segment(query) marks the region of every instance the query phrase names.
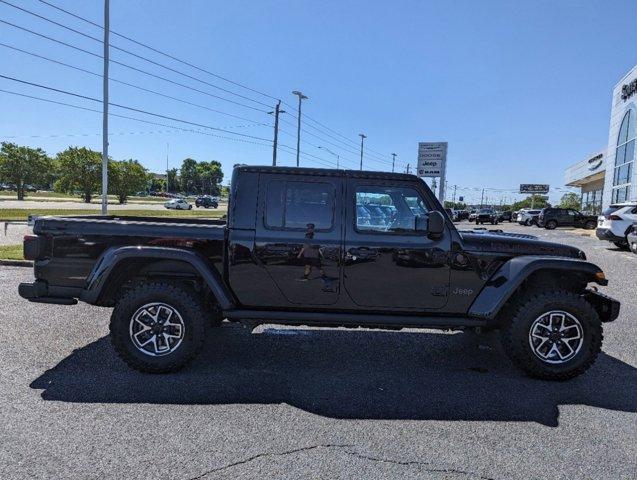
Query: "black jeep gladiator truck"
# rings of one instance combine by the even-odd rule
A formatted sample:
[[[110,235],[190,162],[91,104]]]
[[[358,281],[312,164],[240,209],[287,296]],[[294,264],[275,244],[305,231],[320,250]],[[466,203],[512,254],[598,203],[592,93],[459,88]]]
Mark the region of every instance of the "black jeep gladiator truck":
[[[145,372],[172,372],[185,366],[201,350],[206,332],[226,319],[254,326],[264,323],[333,327],[414,328],[500,330],[504,348],[514,364],[533,377],[562,381],[579,375],[593,364],[602,345],[602,323],[617,319],[620,304],[588,284],[607,285],[604,273],[577,248],[537,240],[531,236],[482,231],[458,231],[424,181],[413,175],[373,172],[295,168],[238,166],[233,173],[227,220],[98,216],[42,217],[35,220],[34,235],[25,237],[24,256],[34,260],[35,282],[20,284],[19,294],[30,301],[69,305],[81,302],[113,308],[109,331],[115,350],[129,366]]]

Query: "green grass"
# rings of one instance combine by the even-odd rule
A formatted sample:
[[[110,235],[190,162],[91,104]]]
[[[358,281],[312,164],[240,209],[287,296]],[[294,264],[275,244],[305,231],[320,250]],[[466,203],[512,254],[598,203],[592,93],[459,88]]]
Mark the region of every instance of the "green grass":
[[[209,218],[218,218],[225,214],[226,210],[208,210],[210,209],[199,210],[194,208],[191,210],[181,210],[177,211],[164,209],[160,210],[137,209],[133,210],[111,210],[108,214],[119,216],[134,216],[165,217],[186,218],[191,217],[200,218],[204,217]],[[96,215],[100,213],[98,209],[40,209],[36,208],[32,209],[6,209],[0,208],[0,221],[26,221],[29,215]]]
[[[14,245],[0,246],[0,259],[7,260],[5,259],[14,260],[23,260],[23,248],[22,244]]]

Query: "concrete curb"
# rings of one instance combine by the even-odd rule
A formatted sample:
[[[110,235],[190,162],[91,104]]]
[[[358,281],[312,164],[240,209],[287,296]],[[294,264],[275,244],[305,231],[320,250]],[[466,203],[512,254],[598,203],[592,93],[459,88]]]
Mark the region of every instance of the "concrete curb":
[[[0,266],[6,266],[27,267],[33,267],[33,263],[32,261],[24,260],[16,260],[0,259]]]

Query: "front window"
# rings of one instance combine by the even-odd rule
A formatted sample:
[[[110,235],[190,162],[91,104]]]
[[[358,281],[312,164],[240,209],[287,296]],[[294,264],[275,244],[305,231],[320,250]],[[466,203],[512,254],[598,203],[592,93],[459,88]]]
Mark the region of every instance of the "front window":
[[[620,128],[618,137],[613,175],[613,188],[611,201],[615,203],[623,202],[628,200],[630,196],[632,170],[635,150],[635,124],[636,120],[632,109],[629,109],[624,116]]]
[[[412,188],[383,186],[362,186],[356,188],[356,229],[360,231],[367,231],[389,233],[414,233],[416,225],[416,217],[425,217],[429,211],[419,193]]]

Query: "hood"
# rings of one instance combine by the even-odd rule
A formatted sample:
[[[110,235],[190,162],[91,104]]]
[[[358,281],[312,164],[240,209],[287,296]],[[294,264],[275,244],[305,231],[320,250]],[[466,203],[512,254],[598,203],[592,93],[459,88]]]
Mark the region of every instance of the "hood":
[[[556,256],[582,259],[586,259],[584,252],[577,248],[562,244],[538,240],[537,237],[530,235],[507,233],[497,230],[473,230],[469,231],[459,231],[462,237],[465,250],[479,252],[501,253],[507,255],[516,256],[523,255]]]

